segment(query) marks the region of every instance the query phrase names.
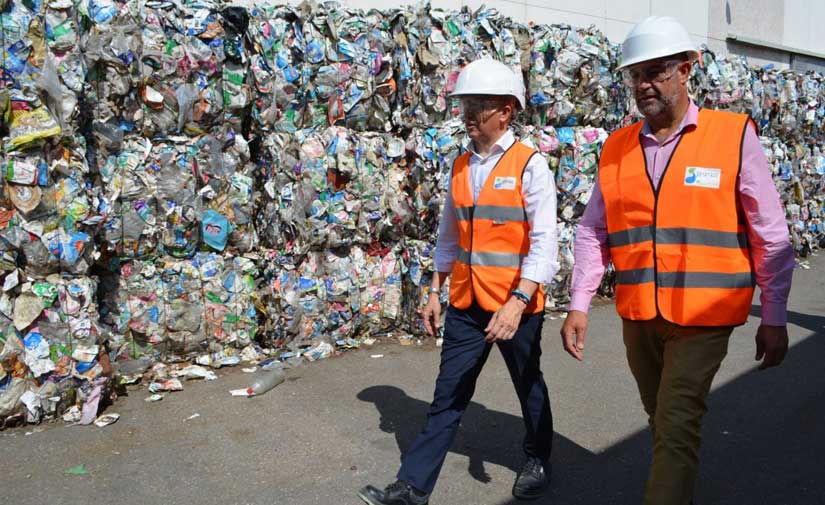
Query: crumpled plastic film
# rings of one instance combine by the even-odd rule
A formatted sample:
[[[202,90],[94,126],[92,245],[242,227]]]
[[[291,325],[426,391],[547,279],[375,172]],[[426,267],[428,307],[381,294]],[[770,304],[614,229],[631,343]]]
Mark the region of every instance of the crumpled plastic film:
[[[138,131],[142,117],[142,108],[139,94],[141,57],[143,52],[140,22],[139,2],[118,2],[114,0],[85,0],[78,5],[88,29],[81,34],[80,40],[84,58],[89,71],[89,105],[92,111],[93,132],[103,146],[117,145],[125,132]]]
[[[153,359],[174,360],[192,358],[204,353],[220,352],[225,345],[241,348],[248,346],[256,336],[258,324],[256,306],[258,296],[255,281],[259,276],[256,259],[241,256],[229,257],[207,252],[199,252],[191,258],[183,259],[167,256],[149,260],[136,260],[123,263],[120,269],[120,288],[105,301],[111,313],[110,317],[113,331],[112,343],[119,360],[147,356]]]
[[[248,34],[255,50],[251,57],[250,69],[253,77],[256,97],[252,112],[253,120],[265,131],[292,132],[296,130],[328,124],[338,124],[357,129],[389,130],[396,85],[393,75],[392,56],[396,43],[391,30],[398,22],[397,10],[383,12],[375,10],[363,14],[328,3],[316,4],[304,3],[297,7],[283,6],[256,7],[252,12]]]
[[[702,65],[695,65],[691,81],[691,85],[698,103],[708,107],[749,113],[757,125],[761,134],[777,137],[784,141],[820,143],[825,129],[825,76],[815,72],[798,73],[791,70],[778,70],[771,64],[761,67],[750,67],[745,57],[718,57],[703,46],[702,55]]]
[[[573,244],[575,236],[575,228],[590,198],[598,169],[598,159],[604,142],[609,134],[604,129],[588,127],[558,127],[546,126],[540,129],[531,127],[523,127],[518,133],[522,140],[536,149],[546,158],[551,169],[554,173],[557,192],[559,260],[560,270],[553,282],[548,286],[546,307],[560,310],[569,300],[568,290],[574,262],[573,257]]]
[[[4,291],[0,299],[0,318],[3,348],[0,355],[0,419],[5,421],[16,415],[23,416],[27,422],[39,422],[46,417],[54,417],[73,404],[84,405],[95,387],[107,384],[109,380],[105,375],[108,359],[101,361],[101,347],[104,329],[99,325],[96,301],[97,281],[90,277],[72,278],[53,274],[43,279],[30,279],[18,269],[5,275]],[[9,401],[9,395],[28,395],[31,401],[15,404]]]
[[[453,100],[448,95],[454,88],[461,66],[486,55],[501,60],[517,72],[522,73],[522,51],[529,50],[530,39],[528,27],[515,23],[500,15],[496,10],[483,7],[474,12],[466,10],[447,12],[426,7],[423,12],[405,12],[398,20],[404,23],[396,28],[398,47],[395,52],[394,62],[397,67],[399,98],[395,122],[397,126],[430,127],[457,115]]]
[[[825,91],[825,76],[811,72],[801,75],[787,70],[781,71],[771,68],[762,68],[755,71],[754,86],[754,94],[760,98],[759,109],[760,115],[756,116],[756,106],[753,114],[763,133],[773,135],[788,141],[800,142],[813,140],[820,143],[825,133]]]
[[[80,44],[80,6],[70,1],[54,1],[47,4],[9,3],[0,15],[3,38],[2,70],[4,77],[0,91],[7,135],[3,140],[3,191],[0,200],[3,292],[0,296],[0,323],[3,343],[0,378],[0,423],[18,414],[28,423],[55,416],[71,404],[86,405],[93,396],[97,402],[108,381],[108,356],[101,350],[108,333],[100,324],[97,303],[97,280],[88,274],[97,257],[96,228],[103,220],[98,204],[100,193],[87,162],[87,139],[83,134],[88,86],[86,68]],[[8,401],[10,394],[17,397],[16,403]]]
[[[152,146],[151,140],[141,137],[133,137],[125,141],[121,149],[113,152],[104,158],[104,151],[98,152],[98,169],[101,185],[101,206],[106,209],[106,217],[100,234],[101,246],[107,255],[115,255],[122,258],[141,258],[156,253],[160,237],[160,227],[157,203],[157,166],[149,162]]]
[[[821,220],[823,177],[825,173],[825,164],[823,136],[825,132],[825,76],[816,72],[798,73],[788,70],[779,70],[770,65],[759,68],[750,67],[744,57],[718,57],[703,47],[702,66],[695,67],[691,83],[698,103],[703,106],[749,113],[757,126],[764,151],[773,171],[775,181],[784,205],[794,247],[801,258],[825,244],[825,233],[822,228]]]
[[[403,294],[402,307],[404,318],[413,333],[423,333],[423,320],[420,315],[426,303],[430,285],[435,268],[434,263],[435,246],[430,241],[409,239],[406,242],[404,261],[405,273],[403,283]],[[448,303],[449,278],[440,297],[442,303]]]
[[[138,91],[142,107],[141,129],[146,136],[167,135],[181,132],[182,126],[196,134],[213,125],[220,127],[224,103],[223,88],[225,55],[223,39],[224,29],[218,21],[217,4],[209,1],[187,4],[158,1],[143,3],[140,11],[142,44],[140,58],[141,83]]]
[[[166,313],[163,301],[163,285],[159,272],[160,264],[156,265],[155,260],[134,260],[121,264],[117,278],[117,290],[104,293],[105,297],[101,302],[107,306],[113,335],[112,344],[118,360],[146,356],[152,359],[160,359],[166,335]]]
[[[202,211],[201,199],[198,190],[195,155],[199,148],[194,139],[183,136],[167,137],[153,143],[148,162],[157,174],[157,204],[161,230],[160,237],[160,252],[178,257],[189,257],[199,248],[201,232],[199,219]]]
[[[207,249],[215,251],[233,250],[242,253],[253,251],[258,245],[257,231],[254,223],[260,195],[256,185],[257,168],[250,160],[249,146],[245,138],[229,129],[223,139],[205,136],[199,140],[196,156],[200,186],[201,205],[207,210],[202,216],[211,216],[208,223],[203,218],[201,234]]]
[[[805,258],[814,250],[825,247],[825,225],[823,225],[823,208],[825,208],[825,157],[822,144],[810,146],[803,144],[787,144],[776,138],[764,136],[760,138],[763,150],[773,170],[774,180],[780,193],[785,210],[793,245],[799,257]]]
[[[264,330],[272,339],[275,347],[285,346],[293,352],[323,342],[334,344],[402,327],[399,319],[402,314],[402,263],[403,245],[380,249],[366,249],[358,246],[309,252],[296,268],[282,268],[278,261],[278,253],[270,250],[264,259],[264,273],[268,287],[265,302],[268,316]]]
[[[72,1],[64,0],[41,5],[11,2],[0,17],[0,27],[3,33],[2,75],[3,95],[2,105],[9,128],[9,136],[4,143],[7,150],[20,150],[51,138],[63,136],[69,140],[74,137],[79,111],[78,103],[86,85],[85,78],[86,71],[78,41],[78,13]]]
[[[266,139],[261,171],[264,200],[258,212],[258,227],[264,246],[285,250],[294,255],[300,255],[311,249],[341,247],[356,244],[364,245],[401,239],[409,227],[413,216],[405,189],[407,185],[405,142],[400,138],[382,133],[360,133],[340,127],[330,127],[323,131],[301,130],[291,134],[271,134]]]
[[[528,99],[532,109],[532,124],[550,124],[562,126],[585,125],[610,128],[617,126],[624,116],[618,97],[625,93],[621,80],[613,77],[618,55],[618,48],[610,44],[603,34],[592,28],[576,28],[566,25],[538,25],[533,27],[533,45],[530,57],[529,81],[527,85],[529,92]]]
[[[698,106],[731,111],[739,113],[750,113],[754,106],[754,95],[751,70],[745,57],[729,56],[725,58],[718,58],[707,48],[703,46],[700,64],[695,65],[690,82],[692,95],[697,98]]]
[[[85,92],[85,66],[79,46],[77,11],[73,2],[61,1],[43,5],[41,11],[33,12],[24,4],[13,3],[2,13],[4,82],[2,92],[7,98],[8,137],[4,139],[3,165],[5,178],[4,207],[15,214],[11,226],[5,230],[10,246],[18,249],[20,258],[28,265],[29,273],[42,276],[61,271],[76,275],[87,273],[95,255],[94,227],[101,221],[94,204],[97,192],[92,183],[86,156],[86,139],[76,134],[80,124],[79,104]]]

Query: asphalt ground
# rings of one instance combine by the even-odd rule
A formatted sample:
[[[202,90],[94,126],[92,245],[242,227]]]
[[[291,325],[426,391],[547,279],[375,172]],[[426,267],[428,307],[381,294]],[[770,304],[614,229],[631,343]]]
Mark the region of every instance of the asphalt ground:
[[[393,480],[402,454],[423,425],[439,364],[439,349],[430,341],[416,347],[383,342],[290,371],[288,380],[262,397],[250,398],[231,397],[229,390],[247,386],[250,378],[237,367],[218,371],[219,381],[188,381],[183,392],[167,394],[161,402],[145,403],[146,388],[134,389],[106,411],[121,414],[119,422],[104,428],[49,424],[0,431],[0,504],[301,504],[358,505],[357,490],[365,484],[385,485]],[[753,338],[760,320],[756,316],[734,332],[728,355],[714,383],[703,431],[702,467],[695,494],[700,504],[825,505],[825,254],[811,259],[811,270],[796,269],[789,309],[790,351],[782,367],[757,372]],[[561,320],[548,317],[544,326],[542,365],[550,392],[555,424],[552,490],[539,504],[640,504],[648,469],[650,437],[636,387],[626,364],[618,317],[611,304],[593,308],[583,364],[564,354],[558,336]],[[524,460],[520,447],[523,431],[518,404],[502,358],[493,350],[430,502],[443,505],[476,504],[502,505],[519,503],[509,495],[515,473]],[[83,464],[89,475],[66,475],[66,470]],[[758,296],[751,312],[759,314]]]

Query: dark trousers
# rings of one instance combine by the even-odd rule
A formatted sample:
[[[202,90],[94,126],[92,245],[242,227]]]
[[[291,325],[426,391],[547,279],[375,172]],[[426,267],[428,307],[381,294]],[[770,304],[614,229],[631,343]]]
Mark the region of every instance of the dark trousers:
[[[460,310],[451,306],[447,309],[440,368],[425,428],[412,444],[404,457],[397,477],[420,491],[428,493],[432,492],[447,453],[455,437],[461,418],[473,395],[478,376],[486,361],[492,346],[484,341],[485,329],[492,315],[474,304],[470,309]],[[540,313],[522,316],[521,323],[512,340],[497,343],[506,364],[519,399],[526,428],[523,449],[527,456],[537,457],[545,461],[549,458],[552,446],[553,424],[548,393],[540,367],[540,342],[544,313]]]

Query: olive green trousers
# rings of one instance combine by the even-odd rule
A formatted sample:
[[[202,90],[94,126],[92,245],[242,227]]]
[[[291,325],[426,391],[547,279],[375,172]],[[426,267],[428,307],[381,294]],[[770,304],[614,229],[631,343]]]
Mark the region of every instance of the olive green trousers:
[[[643,505],[690,505],[698,470],[702,420],[707,410],[707,399],[712,381],[727,353],[728,343],[733,327],[682,327],[658,317],[648,321],[623,320],[623,336],[629,365],[637,383],[644,409],[648,415],[653,437],[652,461],[644,498]]]

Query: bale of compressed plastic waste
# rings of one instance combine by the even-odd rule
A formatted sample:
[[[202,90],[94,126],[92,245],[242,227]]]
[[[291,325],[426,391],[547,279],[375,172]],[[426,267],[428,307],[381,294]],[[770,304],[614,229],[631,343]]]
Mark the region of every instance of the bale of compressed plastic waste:
[[[363,12],[333,1],[245,6],[213,0],[195,2],[62,0],[42,4],[8,1],[0,14],[4,55],[0,91],[3,175],[0,187],[0,420],[36,421],[65,414],[67,421],[89,423],[109,396],[109,368],[120,370],[121,382],[152,381],[155,389],[181,389],[176,362],[215,368],[268,358],[286,363],[322,359],[388,332],[421,333],[420,308],[432,275],[435,240],[454,159],[468,148],[456,101],[449,97],[462,66],[480,57],[496,57],[523,76],[528,104],[513,126],[517,136],[545,156],[557,186],[560,272],[548,287],[548,309],[562,309],[568,301],[575,228],[590,197],[603,144],[610,131],[639,118],[633,100],[615,70],[620,49],[595,28],[518,23],[488,7],[447,11],[420,4]],[[744,57],[716,55],[704,47],[689,84],[699,106],[749,113],[754,120],[783,202],[795,250],[802,258],[823,245],[825,76],[750,65]],[[614,273],[609,267],[599,292],[611,295]]]

